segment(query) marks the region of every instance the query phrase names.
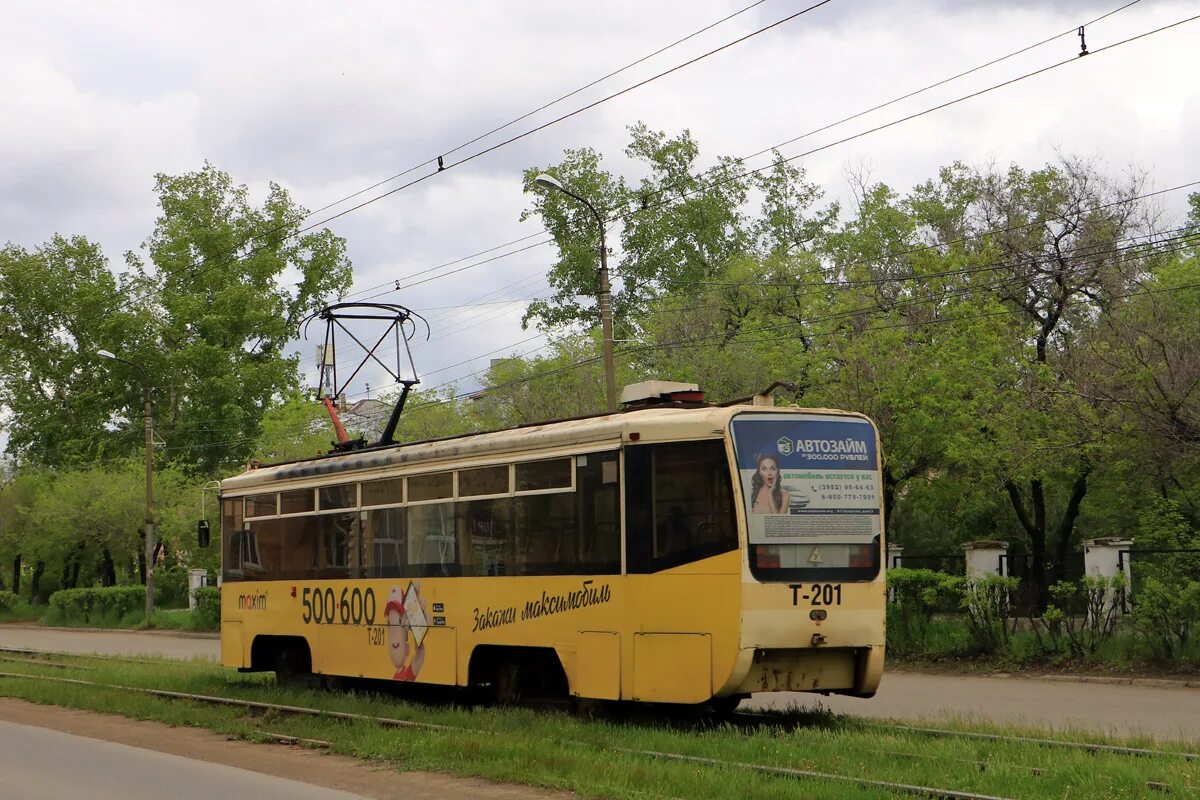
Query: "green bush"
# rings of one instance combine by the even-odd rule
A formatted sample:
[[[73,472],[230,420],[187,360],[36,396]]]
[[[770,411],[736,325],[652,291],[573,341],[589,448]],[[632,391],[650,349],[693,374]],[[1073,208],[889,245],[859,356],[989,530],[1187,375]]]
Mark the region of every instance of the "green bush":
[[[9,591],[0,591],[0,613],[14,610],[22,601],[20,597],[14,593]]]
[[[1169,582],[1153,578],[1147,578],[1134,599],[1133,615],[1138,632],[1147,642],[1156,656],[1163,659],[1175,658],[1185,653],[1200,628],[1200,582],[1194,580]]]
[[[27,600],[14,593],[7,591],[0,591],[0,621],[34,620],[38,618],[38,613]]]
[[[947,644],[955,637],[948,637],[947,626],[934,621],[934,613],[946,604],[948,588],[955,582],[954,576],[932,570],[897,567],[887,571],[887,583],[890,601],[887,608],[887,646],[892,653],[899,656],[930,655],[933,649],[945,653]],[[940,643],[943,647],[935,647],[935,643]]]
[[[953,577],[943,585],[942,591],[957,597],[960,607],[966,612],[967,624],[976,652],[990,655],[1006,649],[1016,627],[1016,619],[1013,615],[1012,597],[1020,585],[1019,580],[998,575],[974,575],[970,577]]]
[[[220,630],[220,589],[206,586],[196,589],[196,606],[192,613],[193,628],[197,630]]]
[[[57,591],[49,597],[49,607],[44,618],[46,624],[73,626],[114,626],[138,624],[144,615],[145,589],[140,586],[117,586],[100,588],[80,588]]]
[[[1049,587],[1050,602],[1039,617],[1030,616],[1031,628],[1043,653],[1057,654],[1070,659],[1081,659],[1095,656],[1115,634],[1121,600],[1126,590],[1126,584],[1123,574],[1111,578],[1085,576],[1075,583],[1060,581]],[[1083,609],[1083,617],[1072,614],[1070,609]],[[1042,640],[1042,633],[1046,633],[1046,641]]]
[[[188,608],[188,601],[187,568],[180,566],[172,567],[159,567],[154,570],[154,588],[155,606],[168,609]]]

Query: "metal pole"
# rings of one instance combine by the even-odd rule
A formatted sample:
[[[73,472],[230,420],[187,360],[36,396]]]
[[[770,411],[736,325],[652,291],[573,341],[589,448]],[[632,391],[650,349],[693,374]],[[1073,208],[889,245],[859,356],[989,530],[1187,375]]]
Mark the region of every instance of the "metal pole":
[[[572,191],[552,176],[544,173],[537,176],[534,183],[542,187],[560,191],[586,206],[595,218],[599,229],[600,254],[598,274],[598,301],[602,330],[602,354],[605,372],[606,405],[609,413],[617,412],[617,402],[613,346],[613,328],[611,294],[607,257],[605,219],[591,202],[584,197]]]
[[[145,598],[145,623],[147,628],[152,628],[153,598],[154,546],[154,526],[152,504],[152,467],[153,423],[150,385],[147,380],[144,386],[145,455],[146,486],[145,507],[145,547],[146,569]]]
[[[603,220],[596,214],[600,232],[600,264],[598,280],[599,288],[599,303],[602,329],[603,349],[603,359],[605,372],[607,409],[610,414],[617,411],[614,358],[613,351],[613,326],[605,228]]]

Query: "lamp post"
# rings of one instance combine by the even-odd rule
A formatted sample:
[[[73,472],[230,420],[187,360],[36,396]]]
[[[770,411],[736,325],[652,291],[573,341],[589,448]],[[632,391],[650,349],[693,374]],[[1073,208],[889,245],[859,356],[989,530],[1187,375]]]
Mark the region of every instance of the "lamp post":
[[[536,176],[534,183],[542,188],[558,190],[582,203],[591,211],[597,222],[599,230],[600,252],[598,275],[598,302],[600,311],[603,343],[602,348],[606,385],[607,410],[611,413],[617,411],[615,373],[613,351],[613,331],[611,301],[607,255],[605,221],[593,204],[581,196],[571,191],[550,175],[543,173]]]
[[[118,361],[135,368],[141,376],[143,387],[144,421],[145,427],[145,474],[146,478],[144,530],[146,571],[145,592],[145,622],[147,627],[153,627],[152,618],[153,607],[154,533],[154,525],[152,507],[152,467],[153,425],[150,382],[147,373],[139,364],[119,357],[107,350],[98,350],[97,355],[107,359]]]

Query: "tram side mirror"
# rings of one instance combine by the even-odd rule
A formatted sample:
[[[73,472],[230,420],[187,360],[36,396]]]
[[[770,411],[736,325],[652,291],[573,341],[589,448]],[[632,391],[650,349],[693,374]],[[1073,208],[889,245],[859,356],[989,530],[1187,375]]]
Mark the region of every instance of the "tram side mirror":
[[[202,519],[197,522],[197,539],[199,548],[206,548],[210,546],[211,535],[209,521]]]

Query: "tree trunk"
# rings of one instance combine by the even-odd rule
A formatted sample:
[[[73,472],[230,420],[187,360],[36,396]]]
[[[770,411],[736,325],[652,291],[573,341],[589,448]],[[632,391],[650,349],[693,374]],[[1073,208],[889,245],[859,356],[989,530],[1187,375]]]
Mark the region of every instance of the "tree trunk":
[[[1065,579],[1065,562],[1069,554],[1073,536],[1074,525],[1078,517],[1081,503],[1087,493],[1087,479],[1090,472],[1090,466],[1084,466],[1074,483],[1071,496],[1057,531],[1057,562],[1053,578],[1060,581]]]
[[[1029,540],[1030,550],[1029,580],[1036,605],[1040,609],[1044,609],[1048,599],[1046,573],[1046,542],[1045,501],[1042,483],[1039,479],[1031,479],[1030,490],[1032,506],[1032,516],[1027,512],[1019,487],[1010,478],[1005,483],[1012,505]]]
[[[12,583],[14,594],[20,594],[20,584],[22,560],[22,556],[18,553],[14,558],[13,562]]]
[[[40,592],[40,582],[45,570],[45,562],[39,559],[35,564],[31,579],[31,603],[36,601]]]
[[[894,501],[896,490],[898,483],[893,474],[890,466],[885,466],[883,472],[883,529],[890,532],[890,519],[894,506]]]
[[[140,582],[144,586],[146,582],[146,566],[144,542],[144,534],[141,538],[142,546],[138,548],[136,556],[137,560],[137,566]]]
[[[105,546],[102,551],[102,586],[107,587],[116,585],[115,565],[109,548]]]

